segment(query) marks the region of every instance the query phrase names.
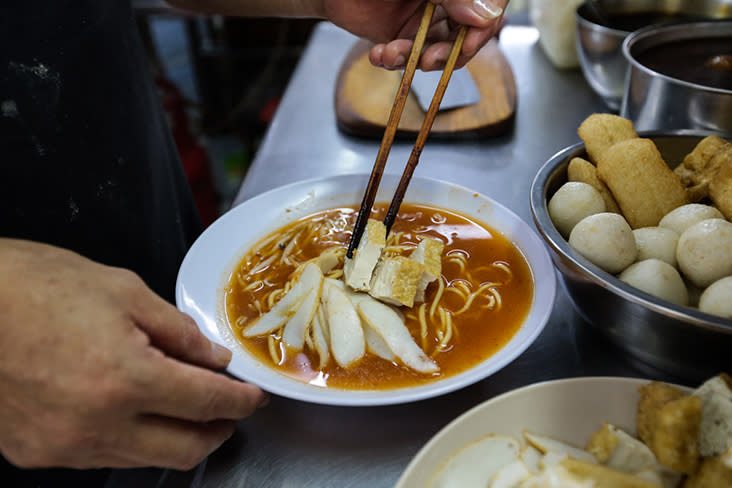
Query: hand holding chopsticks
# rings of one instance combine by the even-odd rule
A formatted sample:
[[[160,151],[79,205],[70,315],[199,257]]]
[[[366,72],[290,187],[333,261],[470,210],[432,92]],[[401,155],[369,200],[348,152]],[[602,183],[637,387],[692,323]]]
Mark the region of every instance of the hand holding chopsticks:
[[[349,258],[353,257],[353,250],[357,247],[365,227],[376,196],[383,172],[398,126],[401,116],[418,63],[435,8],[433,3],[427,1],[424,13],[397,92],[382,140],[358,214],[347,252]],[[393,223],[425,144],[464,42],[467,29],[463,24],[459,30],[449,55],[441,77],[409,158],[399,184],[386,215],[384,223],[388,234]]]

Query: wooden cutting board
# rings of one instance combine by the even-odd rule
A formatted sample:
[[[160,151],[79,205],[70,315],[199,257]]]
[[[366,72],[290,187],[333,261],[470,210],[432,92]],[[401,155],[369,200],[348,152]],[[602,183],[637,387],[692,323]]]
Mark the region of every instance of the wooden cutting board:
[[[484,46],[463,69],[469,70],[479,90],[482,99],[476,104],[438,112],[429,137],[446,139],[470,136],[489,136],[501,134],[512,126],[516,105],[516,85],[511,67],[494,39]],[[371,66],[368,57],[368,52],[372,44],[366,41],[358,41],[345,58],[338,75],[335,93],[335,107],[338,128],[349,134],[365,137],[381,138],[401,79],[401,71],[391,71]],[[416,136],[423,121],[425,113],[413,93],[409,93],[396,137],[407,137]]]

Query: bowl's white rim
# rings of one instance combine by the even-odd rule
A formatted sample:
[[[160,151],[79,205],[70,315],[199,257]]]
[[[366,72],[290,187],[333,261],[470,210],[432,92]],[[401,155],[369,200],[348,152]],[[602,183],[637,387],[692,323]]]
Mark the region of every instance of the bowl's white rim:
[[[411,402],[441,395],[467,386],[483,379],[503,368],[526,350],[543,330],[553,309],[556,287],[554,268],[545,245],[534,229],[509,209],[487,196],[449,182],[429,178],[413,177],[410,187],[417,187],[421,184],[442,187],[484,200],[493,209],[500,213],[526,236],[525,243],[517,243],[529,264],[534,280],[534,298],[529,313],[534,319],[533,328],[521,338],[523,326],[506,345],[488,359],[461,373],[433,382],[417,386],[384,390],[346,390],[316,387],[288,377],[267,366],[262,366],[255,372],[242,370],[236,352],[227,370],[231,375],[261,386],[271,393],[297,400],[330,405],[355,406],[387,405]],[[355,179],[367,181],[368,174],[347,174],[310,179],[275,188],[244,202],[233,208],[208,227],[194,244],[182,263],[176,286],[176,300],[180,309],[194,315],[203,311],[193,309],[185,304],[191,303],[191,297],[187,296],[182,283],[190,259],[207,235],[216,232],[216,227],[226,225],[264,200],[281,195],[290,195],[328,181],[337,186],[343,186],[348,181]],[[205,327],[198,326],[210,340],[221,342],[221,338]],[[398,175],[384,175],[385,180],[394,179]],[[529,248],[534,253],[530,261]],[[499,231],[495,225],[487,224]],[[539,280],[542,276],[551,278]],[[465,214],[461,209],[456,212]],[[258,234],[266,235],[269,231]]]
[[[436,433],[417,453],[411,460],[398,479],[395,488],[406,488],[417,470],[421,469],[427,458],[450,436],[457,427],[476,418],[481,418],[489,414],[491,410],[495,405],[517,396],[530,395],[537,392],[565,386],[577,386],[591,384],[603,384],[626,387],[630,390],[649,383],[654,380],[649,379],[617,376],[585,376],[541,381],[523,386],[500,394],[472,407],[451,421]],[[685,392],[689,393],[693,390],[686,386],[670,383]],[[604,421],[609,419],[599,419],[598,429]],[[530,423],[530,419],[522,425],[522,429]]]

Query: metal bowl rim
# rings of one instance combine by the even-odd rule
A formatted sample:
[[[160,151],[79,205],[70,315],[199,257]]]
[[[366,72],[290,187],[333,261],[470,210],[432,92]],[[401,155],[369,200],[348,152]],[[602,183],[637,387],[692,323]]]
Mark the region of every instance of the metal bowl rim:
[[[622,44],[622,51],[623,55],[633,69],[637,69],[649,76],[656,77],[677,85],[700,91],[725,95],[732,95],[732,90],[728,90],[694,83],[686,81],[655,71],[640,63],[631,53],[631,49],[635,43],[653,37],[676,31],[687,33],[690,29],[697,28],[703,29],[709,27],[721,25],[730,25],[730,32],[724,35],[732,36],[732,19],[718,19],[704,21],[672,23],[660,25],[650,25],[632,32],[625,38]],[[710,35],[706,35],[703,37],[715,37],[712,32]],[[689,39],[683,36],[679,39]]]
[[[666,317],[672,318],[716,332],[732,335],[732,321],[719,316],[705,313],[691,307],[677,305],[644,292],[621,281],[613,275],[599,268],[571,248],[568,243],[555,227],[549,216],[547,204],[547,185],[551,176],[563,165],[568,164],[568,156],[584,149],[584,142],[578,142],[559,151],[552,156],[541,166],[532,183],[530,191],[530,205],[535,224],[542,237],[553,251],[569,261],[595,284],[622,298]],[[711,135],[720,135],[715,131],[706,131],[681,129],[670,131],[642,131],[638,133],[639,137],[647,138],[664,137],[705,137]]]
[[[587,26],[592,29],[603,33],[616,35],[614,36],[625,38],[633,31],[628,31],[620,29],[604,26],[606,25],[599,24],[587,18],[580,10],[585,10],[585,1],[575,9],[575,16],[578,24]]]

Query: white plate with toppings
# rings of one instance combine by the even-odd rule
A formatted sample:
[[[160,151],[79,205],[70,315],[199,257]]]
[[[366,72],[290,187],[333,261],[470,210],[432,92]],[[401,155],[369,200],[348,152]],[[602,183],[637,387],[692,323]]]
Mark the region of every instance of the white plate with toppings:
[[[640,395],[637,388],[649,384],[651,380],[619,377],[585,377],[549,381],[526,386],[495,397],[469,410],[451,422],[433,437],[414,457],[398,480],[395,488],[436,488],[480,486],[490,486],[491,480],[501,466],[491,466],[499,461],[507,463],[514,459],[511,450],[520,452],[527,444],[527,433],[554,440],[579,449],[584,449],[593,434],[607,422],[632,436],[636,435],[636,416]],[[479,463],[469,460],[471,447],[478,454],[480,444],[484,452]],[[569,455],[582,461],[587,453],[583,451],[581,456]],[[485,477],[478,486],[469,483]],[[688,393],[689,389],[681,387],[682,391]],[[490,449],[491,455],[484,455]]]
[[[178,275],[176,298],[178,308],[192,316],[207,337],[231,349],[234,354],[227,372],[275,394],[299,400],[325,404],[364,406],[402,403],[437,396],[474,383],[496,372],[518,356],[535,340],[548,320],[554,302],[555,284],[553,267],[544,245],[529,225],[503,206],[485,196],[460,186],[437,180],[413,178],[403,204],[390,236],[399,233],[413,218],[416,231],[446,241],[441,279],[447,289],[464,281],[465,297],[470,296],[471,285],[483,292],[466,309],[477,309],[479,303],[485,310],[473,321],[491,327],[502,321],[492,314],[497,299],[501,306],[501,287],[488,284],[479,276],[490,267],[496,274],[507,268],[502,261],[489,262],[477,249],[469,258],[457,259],[452,244],[473,237],[461,234],[466,221],[496,241],[505,240],[524,264],[516,266],[514,277],[520,276],[519,267],[525,266],[529,284],[524,310],[500,347],[488,353],[463,370],[444,368],[425,380],[424,373],[406,372],[404,361],[397,358],[379,366],[378,374],[365,371],[351,376],[366,378],[361,384],[339,383],[332,369],[318,372],[311,364],[316,362],[312,353],[280,357],[283,363],[307,364],[302,375],[294,375],[276,365],[274,360],[283,348],[278,341],[272,359],[268,359],[266,345],[261,353],[238,331],[230,292],[245,261],[252,255],[249,251],[275,232],[295,226],[305,217],[347,207],[338,224],[341,228],[339,246],[348,245],[343,232],[350,232],[350,219],[360,203],[369,175],[343,175],[299,182],[272,190],[242,203],[225,214],[205,230],[186,255]],[[376,201],[388,203],[398,183],[397,175],[384,175]],[[417,381],[373,386],[368,377],[389,376],[392,367],[404,377],[415,377]],[[311,257],[301,249],[292,249],[282,242],[271,252],[282,251],[298,265]],[[429,337],[425,340],[411,327],[412,337],[430,358],[440,357]],[[406,324],[417,316],[419,305],[397,307]],[[459,303],[449,308],[450,300],[444,297],[445,314],[457,317],[463,309]],[[454,277],[458,266],[473,273],[475,284],[466,279]],[[461,317],[454,320],[453,340],[470,333],[461,329]],[[427,288],[425,296],[438,297],[436,281]],[[460,350],[447,341],[439,347],[454,353]],[[366,368],[374,359],[356,360],[357,368]],[[260,319],[272,306],[258,304]],[[415,242],[402,242],[407,249],[423,238],[421,234]],[[417,226],[420,218],[431,219],[430,224]],[[253,283],[251,276],[241,276],[240,282]],[[281,335],[273,334],[265,340],[281,340]],[[242,317],[243,329],[253,325]],[[480,302],[493,292],[492,302]],[[318,241],[318,234],[303,240]],[[317,342],[311,337],[304,340],[306,344]],[[503,300],[510,300],[509,286]],[[431,328],[435,313],[427,320]],[[451,227],[450,222],[463,222]],[[276,304],[281,295],[269,304]]]

